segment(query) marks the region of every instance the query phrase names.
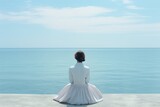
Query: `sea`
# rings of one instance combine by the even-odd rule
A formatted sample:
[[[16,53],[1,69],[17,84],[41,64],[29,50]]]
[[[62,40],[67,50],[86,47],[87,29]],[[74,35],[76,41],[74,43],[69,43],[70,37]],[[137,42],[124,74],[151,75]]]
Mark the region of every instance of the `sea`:
[[[69,83],[69,78],[68,74],[70,66],[76,64],[76,60],[74,59],[74,55],[76,51],[80,50],[84,51],[86,56],[86,60],[84,64],[90,67],[90,83],[95,85],[102,93],[116,93],[114,94],[123,93],[134,93],[141,94],[160,93],[160,48],[80,48],[82,49],[74,48],[1,48],[0,51],[0,94],[55,94],[59,92],[63,87]]]

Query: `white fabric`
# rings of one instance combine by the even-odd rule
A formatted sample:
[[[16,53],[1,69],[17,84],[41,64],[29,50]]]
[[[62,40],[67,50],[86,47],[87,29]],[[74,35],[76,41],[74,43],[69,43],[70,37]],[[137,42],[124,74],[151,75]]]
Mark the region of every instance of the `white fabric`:
[[[98,102],[103,100],[101,92],[93,85],[89,83],[89,78],[90,74],[89,67],[86,66],[81,63],[76,63],[75,66],[71,66],[69,70],[69,77],[70,83],[65,86],[58,94],[54,99],[55,100],[59,102],[67,103],[72,104],[90,104]]]

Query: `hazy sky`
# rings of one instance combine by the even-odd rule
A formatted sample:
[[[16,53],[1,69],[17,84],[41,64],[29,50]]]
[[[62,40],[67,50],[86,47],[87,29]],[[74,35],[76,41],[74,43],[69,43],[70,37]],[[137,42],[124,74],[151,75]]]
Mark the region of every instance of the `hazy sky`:
[[[88,47],[95,47],[93,48],[102,47],[100,48],[109,47],[123,47],[127,48],[132,47],[160,47],[160,0],[0,0],[0,48],[44,48],[48,48],[63,47],[61,48],[70,47],[81,47],[79,48]]]

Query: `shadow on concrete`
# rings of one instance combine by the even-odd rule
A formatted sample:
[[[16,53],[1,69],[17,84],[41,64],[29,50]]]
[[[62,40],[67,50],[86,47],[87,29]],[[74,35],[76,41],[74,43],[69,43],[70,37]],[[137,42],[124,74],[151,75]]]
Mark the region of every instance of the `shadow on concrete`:
[[[87,105],[69,105],[69,104],[65,107],[87,107]]]

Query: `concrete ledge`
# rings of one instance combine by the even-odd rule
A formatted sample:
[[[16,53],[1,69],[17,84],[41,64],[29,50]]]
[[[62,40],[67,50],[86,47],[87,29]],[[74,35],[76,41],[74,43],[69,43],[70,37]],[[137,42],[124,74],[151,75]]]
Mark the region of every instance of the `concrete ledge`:
[[[90,105],[86,105],[80,106],[72,105],[62,104],[52,100],[54,96],[54,95],[32,94],[0,94],[0,107],[160,107],[160,94],[103,94],[104,100],[101,102],[94,104]]]

